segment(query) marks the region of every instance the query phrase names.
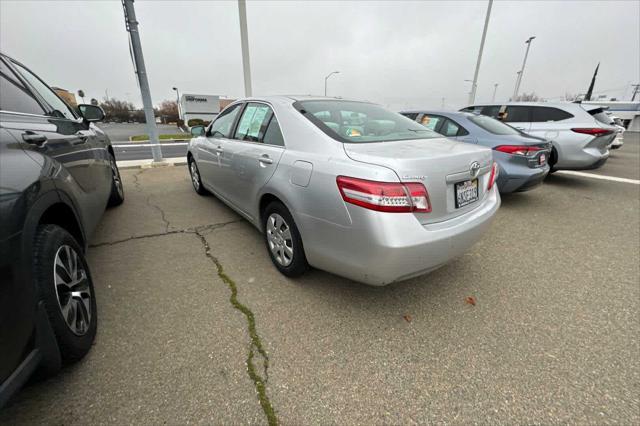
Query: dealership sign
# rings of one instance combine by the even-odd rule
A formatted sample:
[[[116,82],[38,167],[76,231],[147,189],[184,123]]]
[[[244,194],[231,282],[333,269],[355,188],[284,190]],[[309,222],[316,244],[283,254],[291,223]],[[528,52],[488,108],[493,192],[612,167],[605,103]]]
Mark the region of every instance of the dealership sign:
[[[181,109],[184,114],[213,113],[218,113],[220,109],[219,96],[217,95],[183,94],[180,99]]]

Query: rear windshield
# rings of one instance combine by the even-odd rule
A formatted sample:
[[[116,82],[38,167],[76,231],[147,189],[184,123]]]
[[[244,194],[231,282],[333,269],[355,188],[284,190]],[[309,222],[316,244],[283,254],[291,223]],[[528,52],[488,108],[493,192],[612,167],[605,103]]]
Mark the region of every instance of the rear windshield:
[[[490,117],[482,115],[475,115],[477,116],[467,117],[470,121],[490,133],[497,135],[518,135],[521,133],[512,127],[507,125],[500,121]]]
[[[612,124],[614,123],[612,118],[608,115],[606,113],[603,109],[599,108],[588,111],[590,115],[591,115],[598,121],[605,124]]]
[[[294,107],[325,133],[334,139],[346,143],[365,143],[382,142],[415,139],[425,139],[438,138],[442,136],[424,127],[412,120],[400,114],[389,111],[378,105],[362,102],[334,100],[295,101]]]

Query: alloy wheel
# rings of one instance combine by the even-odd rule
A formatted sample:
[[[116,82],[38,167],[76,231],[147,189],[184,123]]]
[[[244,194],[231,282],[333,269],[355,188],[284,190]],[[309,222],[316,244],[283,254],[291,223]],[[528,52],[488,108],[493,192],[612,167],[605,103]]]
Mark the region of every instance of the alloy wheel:
[[[281,265],[285,267],[292,263],[294,252],[290,227],[282,217],[278,213],[273,213],[267,218],[266,235],[270,251],[277,262]]]
[[[200,187],[200,180],[198,170],[195,161],[190,162],[190,171],[193,185],[196,191],[198,191]]]
[[[58,303],[65,321],[70,330],[75,334],[81,336],[88,331],[92,316],[91,307],[91,301],[92,295],[88,276],[80,259],[76,251],[71,247],[67,245],[62,245],[57,251],[55,255],[54,266],[54,282]]]

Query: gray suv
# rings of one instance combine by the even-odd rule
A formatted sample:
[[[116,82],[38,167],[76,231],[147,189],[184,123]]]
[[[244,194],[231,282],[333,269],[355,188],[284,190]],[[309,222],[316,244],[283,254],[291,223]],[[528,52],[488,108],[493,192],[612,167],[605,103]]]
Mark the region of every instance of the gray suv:
[[[608,124],[610,120],[600,106],[575,103],[517,102],[508,103],[475,105],[464,108],[460,111],[475,113],[494,117],[528,134],[552,141],[553,148],[549,162],[552,172],[559,169],[572,170],[597,169],[605,163],[609,155],[608,147],[615,138],[617,133],[616,128]]]

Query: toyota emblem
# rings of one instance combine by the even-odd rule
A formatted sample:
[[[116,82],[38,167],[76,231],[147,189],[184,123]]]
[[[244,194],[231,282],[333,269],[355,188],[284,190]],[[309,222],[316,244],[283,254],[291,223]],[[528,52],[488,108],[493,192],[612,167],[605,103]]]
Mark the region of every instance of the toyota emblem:
[[[481,167],[479,163],[476,161],[475,161],[471,163],[470,168],[470,172],[471,178],[476,178],[478,175]]]

